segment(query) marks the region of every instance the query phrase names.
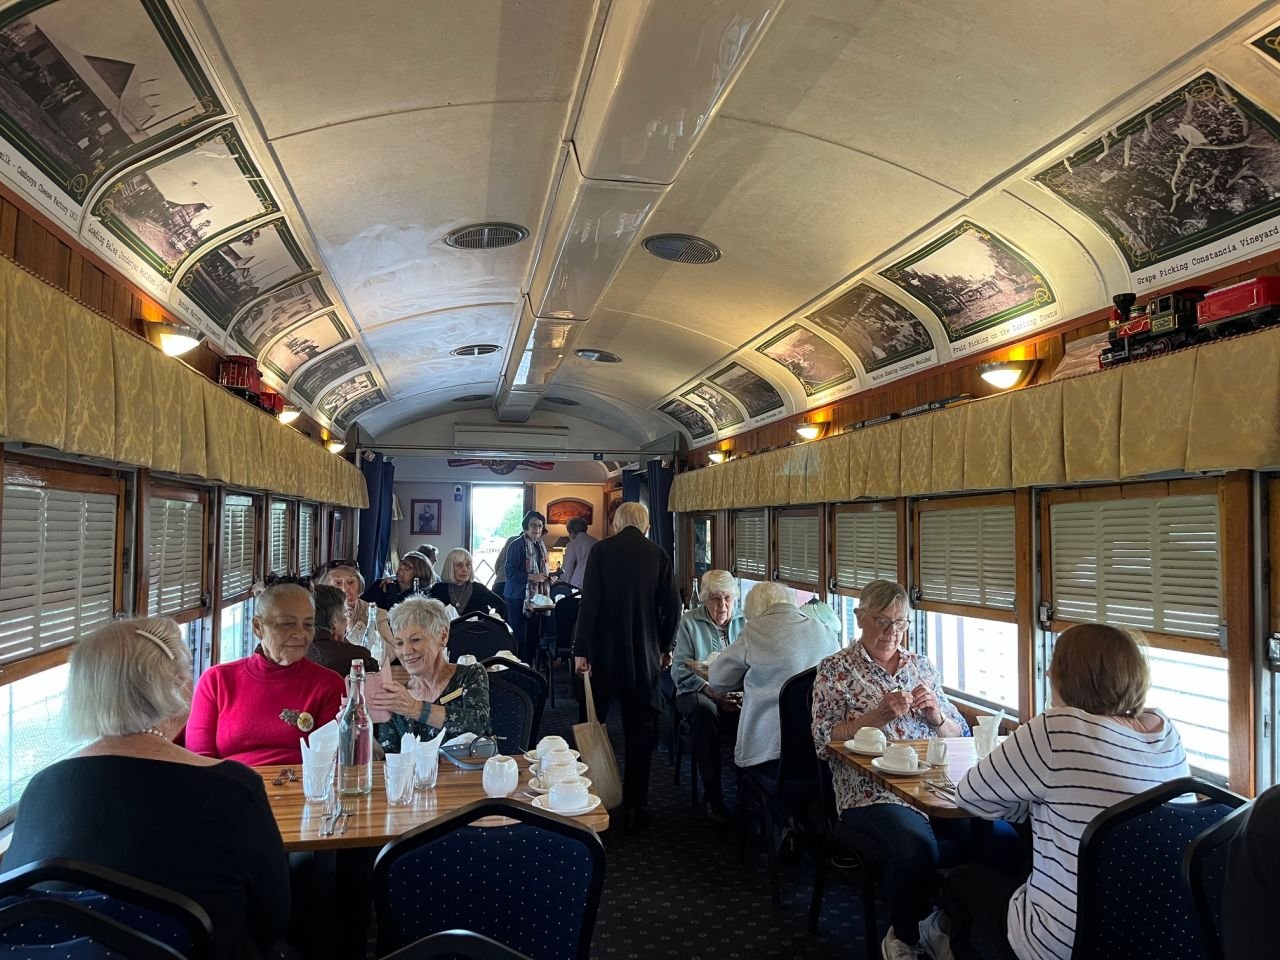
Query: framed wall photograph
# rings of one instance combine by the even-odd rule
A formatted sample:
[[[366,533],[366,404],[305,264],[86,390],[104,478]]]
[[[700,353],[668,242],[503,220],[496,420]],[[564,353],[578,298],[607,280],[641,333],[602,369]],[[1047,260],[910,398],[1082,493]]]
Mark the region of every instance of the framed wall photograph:
[[[441,531],[441,499],[436,499],[411,500],[411,536],[439,536]]]

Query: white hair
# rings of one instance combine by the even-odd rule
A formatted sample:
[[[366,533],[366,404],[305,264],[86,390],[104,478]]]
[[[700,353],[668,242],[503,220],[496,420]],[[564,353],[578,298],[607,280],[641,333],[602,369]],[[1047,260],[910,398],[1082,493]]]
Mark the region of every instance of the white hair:
[[[473,563],[473,559],[469,551],[459,547],[451,550],[445,556],[440,579],[447,584],[456,584],[454,577],[454,566],[457,562],[465,560]]]
[[[746,598],[744,609],[745,616],[750,620],[762,615],[771,607],[777,604],[788,604],[795,605],[795,595],[793,589],[783,583],[773,582],[763,582],[755,585],[749,592]]]
[[[114,620],[80,640],[71,654],[66,706],[69,731],[76,737],[93,738],[139,733],[186,713],[190,707],[192,673],[190,653],[182,639],[177,623],[167,618]]]
[[[293,595],[306,597],[314,610],[314,598],[309,590],[297,583],[277,583],[263,589],[255,598],[254,615],[260,618],[266,618],[269,613],[274,611],[280,600],[287,596]]]
[[[714,569],[706,571],[702,576],[700,582],[700,594],[704,599],[712,593],[727,593],[735,601],[739,594],[738,582],[729,571],[721,569]]]
[[[366,589],[366,581],[362,573],[354,563],[338,563],[323,571],[315,582],[322,584],[332,586],[331,575],[339,571],[348,572],[355,575],[358,581],[359,590],[362,595]]]
[[[615,513],[613,521],[613,528],[615,533],[620,532],[628,526],[635,527],[643,533],[649,529],[649,511],[641,502],[626,502],[619,505]]]
[[[444,604],[437,600],[420,595],[414,595],[394,605],[389,612],[389,621],[393,635],[398,637],[407,627],[416,626],[424,628],[429,634],[438,635],[448,628],[450,622]]]
[[[908,594],[903,586],[893,581],[883,580],[875,580],[868,583],[861,589],[858,600],[858,609],[872,613],[877,613],[888,609],[897,602],[901,602],[905,611],[910,613],[910,603]]]

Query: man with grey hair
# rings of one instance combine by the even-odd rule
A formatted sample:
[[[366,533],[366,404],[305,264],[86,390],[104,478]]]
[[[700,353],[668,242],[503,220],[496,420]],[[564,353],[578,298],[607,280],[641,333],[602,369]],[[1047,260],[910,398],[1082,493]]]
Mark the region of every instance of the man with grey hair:
[[[560,573],[560,580],[581,589],[588,555],[598,540],[587,533],[588,527],[586,520],[580,517],[571,517],[566,524],[570,541],[565,548]]]

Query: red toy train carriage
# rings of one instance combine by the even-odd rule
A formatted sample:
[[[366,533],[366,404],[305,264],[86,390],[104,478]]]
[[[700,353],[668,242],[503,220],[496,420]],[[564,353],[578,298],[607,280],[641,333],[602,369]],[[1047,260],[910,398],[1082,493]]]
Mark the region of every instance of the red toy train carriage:
[[[234,355],[220,361],[218,371],[218,382],[226,389],[272,415],[277,417],[283,411],[285,404],[284,398],[272,390],[263,386],[261,380],[261,373],[253,357]]]

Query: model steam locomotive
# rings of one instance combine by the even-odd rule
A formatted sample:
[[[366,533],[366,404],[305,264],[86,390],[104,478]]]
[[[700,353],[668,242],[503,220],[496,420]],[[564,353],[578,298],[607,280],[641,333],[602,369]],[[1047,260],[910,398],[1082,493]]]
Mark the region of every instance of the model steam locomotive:
[[[1270,325],[1280,320],[1280,277],[1260,277],[1215,290],[1193,287],[1158,295],[1138,311],[1133,310],[1136,298],[1131,292],[1113,297],[1108,343],[1098,357],[1102,369],[1133,360],[1159,356],[1179,348]]]

